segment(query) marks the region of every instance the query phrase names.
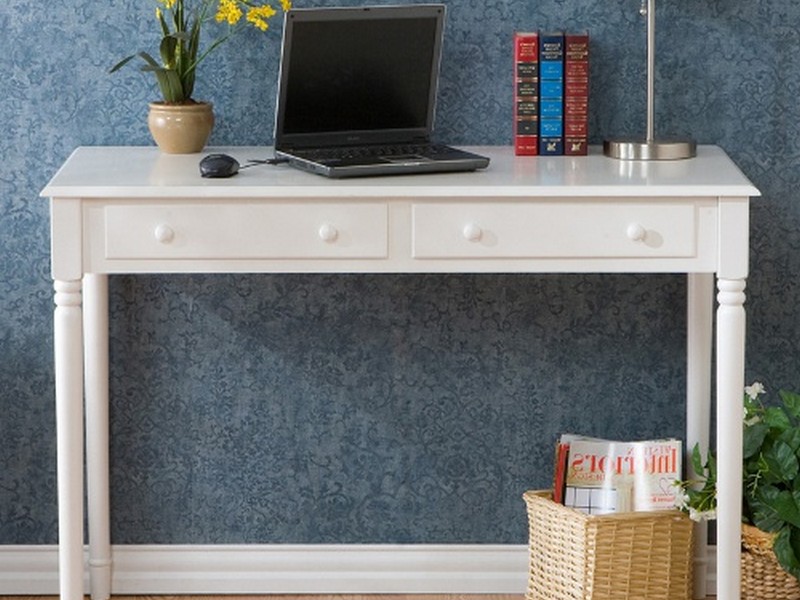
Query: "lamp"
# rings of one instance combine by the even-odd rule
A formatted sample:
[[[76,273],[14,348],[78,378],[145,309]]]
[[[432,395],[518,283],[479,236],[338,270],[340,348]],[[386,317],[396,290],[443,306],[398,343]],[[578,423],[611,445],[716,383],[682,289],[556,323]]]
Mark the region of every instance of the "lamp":
[[[630,138],[604,141],[603,146],[604,154],[608,157],[625,160],[673,160],[690,158],[696,156],[696,142],[692,139],[655,139],[654,126],[655,35],[655,0],[642,0],[640,13],[647,16],[647,112],[646,135],[645,139],[637,138]]]

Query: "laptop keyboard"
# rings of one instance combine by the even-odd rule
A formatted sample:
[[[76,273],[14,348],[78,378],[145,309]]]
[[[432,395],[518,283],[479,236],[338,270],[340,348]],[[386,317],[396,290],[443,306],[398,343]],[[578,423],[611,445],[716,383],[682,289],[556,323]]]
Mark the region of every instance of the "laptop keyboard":
[[[298,156],[312,160],[329,159],[354,159],[376,157],[385,157],[410,155],[433,156],[453,151],[446,146],[435,144],[400,144],[398,145],[377,145],[325,148],[293,151]]]

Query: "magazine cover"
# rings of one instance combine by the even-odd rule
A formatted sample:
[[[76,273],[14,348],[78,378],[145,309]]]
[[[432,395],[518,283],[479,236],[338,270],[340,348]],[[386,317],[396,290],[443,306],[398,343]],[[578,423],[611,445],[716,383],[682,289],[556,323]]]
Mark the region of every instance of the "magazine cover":
[[[680,440],[672,439],[625,442],[566,435],[558,443],[557,454],[563,463],[557,464],[554,486],[554,500],[561,496],[565,505],[589,514],[604,514],[618,512],[663,510],[674,508],[675,496],[674,482],[682,477],[682,445]],[[563,485],[559,480],[563,476]]]

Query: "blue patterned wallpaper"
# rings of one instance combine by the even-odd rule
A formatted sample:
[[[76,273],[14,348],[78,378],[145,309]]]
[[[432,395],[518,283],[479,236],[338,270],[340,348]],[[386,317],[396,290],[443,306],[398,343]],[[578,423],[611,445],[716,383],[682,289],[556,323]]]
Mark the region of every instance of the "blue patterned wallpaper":
[[[548,484],[552,441],[563,430],[629,438],[683,433],[685,278],[677,276],[367,275],[284,275],[272,276],[112,277],[112,535],[116,543],[357,542],[525,542],[523,490]],[[118,58],[154,43],[153,3],[122,0],[52,0],[43,11],[22,0],[0,2],[0,216],[0,544],[52,544],[56,537],[51,285],[49,275],[47,203],[36,195],[76,145],[150,144],[144,116],[155,87],[133,68],[109,76],[106,71]],[[657,130],[723,146],[765,194],[752,208],[752,276],[748,289],[748,377],[799,389],[800,214],[795,195],[800,186],[800,5],[782,0],[659,0]],[[511,33],[520,29],[565,27],[592,31],[591,129],[594,143],[610,135],[644,132],[644,25],[637,0],[450,0],[437,126],[440,137],[458,144],[510,143]],[[212,144],[270,144],[280,27],[265,36],[253,30],[229,43],[201,70],[196,96],[214,101],[218,120]],[[333,2],[296,0],[306,6]]]

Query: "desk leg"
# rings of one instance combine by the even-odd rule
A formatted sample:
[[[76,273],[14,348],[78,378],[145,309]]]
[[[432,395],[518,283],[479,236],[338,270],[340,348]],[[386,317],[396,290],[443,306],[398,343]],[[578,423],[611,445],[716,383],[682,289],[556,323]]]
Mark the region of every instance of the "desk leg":
[[[59,579],[61,600],[83,600],[83,395],[81,282],[55,280],[54,285],[55,292],[54,335],[58,494],[59,542]]]
[[[688,275],[687,314],[687,417],[686,448],[687,464],[691,470],[691,463],[688,459],[695,444],[699,446],[704,457],[707,453],[710,439],[711,385],[711,371],[712,357],[714,276],[709,273],[694,273]],[[708,542],[708,526],[706,521],[695,525],[694,590],[694,598],[703,600],[707,596]],[[690,471],[689,478],[693,478],[697,475]]]
[[[717,600],[740,600],[741,497],[743,437],[742,433],[745,341],[744,279],[718,279],[717,341],[717,439],[718,471],[717,494],[718,499],[717,540]]]
[[[86,408],[87,494],[88,503],[90,588],[92,600],[108,600],[111,592],[110,506],[109,497],[109,413],[108,372],[108,275],[86,274],[84,278],[84,313]]]

